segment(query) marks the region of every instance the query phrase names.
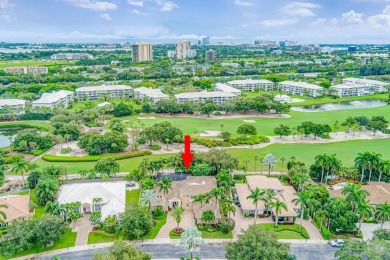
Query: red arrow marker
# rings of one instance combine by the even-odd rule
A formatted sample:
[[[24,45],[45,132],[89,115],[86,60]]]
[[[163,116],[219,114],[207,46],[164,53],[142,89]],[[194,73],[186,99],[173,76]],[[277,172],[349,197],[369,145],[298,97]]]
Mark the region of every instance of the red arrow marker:
[[[181,154],[184,164],[187,170],[187,172],[189,168],[193,159],[194,153],[193,155],[190,151],[190,136],[188,135],[186,135],[184,139],[184,153]]]

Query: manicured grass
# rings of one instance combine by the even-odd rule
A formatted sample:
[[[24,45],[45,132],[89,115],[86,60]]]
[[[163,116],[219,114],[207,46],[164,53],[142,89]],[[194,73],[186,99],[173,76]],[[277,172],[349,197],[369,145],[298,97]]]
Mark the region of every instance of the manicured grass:
[[[126,190],[126,204],[130,203],[137,204],[139,203],[140,193],[140,189],[138,189],[130,191]]]
[[[30,200],[31,200],[38,206],[35,209],[35,213],[33,217],[35,219],[40,219],[43,214],[45,214],[44,206],[40,205],[40,204],[37,197],[36,196],[35,189],[31,189],[30,192]]]
[[[172,239],[180,239],[181,238],[181,234],[177,234],[173,232],[175,231],[171,230],[169,233],[169,237]]]
[[[36,249],[34,248],[29,250],[23,251],[12,256],[13,258],[25,256],[27,255],[39,253],[48,251],[61,249],[69,247],[74,247],[76,242],[77,232],[73,232],[69,227],[67,230],[59,241],[55,243],[51,246],[43,249]],[[0,260],[7,259],[6,257],[0,256]]]
[[[19,60],[11,61],[8,60],[4,61],[0,61],[0,68],[12,67],[29,66],[48,66],[48,67],[52,66],[67,65],[71,65],[75,63],[75,61],[49,61],[29,60]]]
[[[125,235],[123,233],[119,233],[114,235],[107,234],[99,232],[90,232],[88,235],[88,244],[94,244],[103,243],[112,242],[116,240],[121,240],[125,239]]]
[[[305,228],[299,229],[299,225],[298,224],[288,225],[281,225],[279,224],[277,228],[275,228],[273,223],[265,224],[258,224],[266,230],[271,230],[277,232],[277,238],[280,239],[306,239],[310,238]]]
[[[112,99],[108,101],[95,100],[91,100],[88,102],[92,102],[93,105],[96,106],[99,104],[106,102],[112,103],[113,104],[117,104],[121,102],[123,102],[127,103],[128,102],[126,100],[122,99]],[[85,108],[85,101],[79,101],[81,102],[76,102],[71,106],[73,107],[67,110],[71,111],[74,111],[79,108]],[[134,109],[141,109],[142,107],[142,105],[136,104],[134,100],[130,100],[128,103],[128,104],[132,105]]]
[[[0,128],[12,128],[16,127],[25,128],[36,128],[44,130],[49,129],[47,128],[51,125],[48,122],[44,121],[24,121],[20,122],[16,121],[17,122],[1,122],[0,124]]]
[[[201,233],[202,238],[207,239],[232,239],[233,237],[232,231],[228,231],[230,232],[228,234],[224,234],[219,231],[210,232],[202,230]]]
[[[156,224],[155,225],[149,233],[142,238],[143,239],[154,239],[156,237],[160,230],[162,226],[166,224],[167,216],[167,214],[166,213],[162,219],[160,219],[156,220]]]

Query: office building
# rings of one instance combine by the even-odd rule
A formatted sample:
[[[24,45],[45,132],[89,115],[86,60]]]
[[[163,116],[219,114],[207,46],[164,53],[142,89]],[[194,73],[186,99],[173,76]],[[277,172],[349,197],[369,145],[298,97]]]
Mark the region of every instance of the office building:
[[[234,88],[226,84],[220,83],[216,83],[215,86],[215,91],[218,92],[222,92],[231,93],[235,95],[241,95],[241,90]]]
[[[205,56],[206,62],[212,62],[216,60],[217,58],[217,52],[213,50],[209,50],[205,52],[207,53],[206,54]]]
[[[304,96],[315,97],[321,95],[322,95],[321,90],[323,90],[323,88],[317,85],[299,81],[300,82],[288,81],[283,81],[278,84],[278,86],[279,90],[289,94]]]
[[[90,59],[90,60],[94,58],[94,56],[90,54],[86,53],[60,53],[56,54],[53,54],[51,57],[52,60],[77,60],[86,59]]]
[[[30,67],[24,66],[26,67],[8,67],[3,70],[7,73],[11,73],[15,75],[26,74],[31,74],[35,75],[46,74],[48,73],[48,68],[46,67]]]
[[[143,87],[138,88],[134,89],[134,98],[139,99],[143,99],[145,98],[155,103],[160,100],[169,98],[169,95],[162,93],[163,92],[159,89],[155,89]]]
[[[184,103],[187,101],[191,101],[197,103],[203,103],[207,101],[207,100],[211,100],[215,103],[213,104],[219,105],[229,100],[234,100],[236,99],[236,95],[231,93],[223,92],[211,92],[204,91],[200,92],[193,92],[183,93],[175,95],[176,100],[180,103]]]
[[[77,94],[78,97],[83,100],[95,100],[100,98],[100,97],[108,95],[112,98],[117,99],[128,97],[132,97],[133,95],[133,88],[130,87],[125,85],[106,85],[104,84],[100,86],[89,86],[78,88],[75,90]]]
[[[205,45],[203,46],[208,45],[210,44],[210,38],[208,37],[203,37],[202,40],[202,45]]]
[[[52,109],[58,107],[61,103],[65,109],[66,108],[67,108],[73,100],[73,91],[61,90],[56,92],[50,93],[44,93],[39,99],[32,102],[32,107],[47,107]]]
[[[247,79],[245,80],[236,80],[227,82],[228,85],[235,88],[242,90],[243,92],[247,92],[266,91],[273,91],[274,87],[274,83],[271,81],[262,79],[258,80]]]
[[[153,49],[151,44],[143,43],[139,43],[141,44],[136,44],[132,45],[132,61],[135,62],[153,61]]]
[[[387,86],[390,86],[390,83],[388,83],[376,80],[372,80],[364,78],[365,79],[357,78],[347,78],[342,80],[342,84],[336,85],[331,87],[339,97],[358,96],[371,95],[377,93],[382,93],[387,91]]]
[[[191,45],[190,41],[182,41],[178,43],[177,42],[176,49],[176,58],[179,60],[183,60],[187,59],[189,53],[191,49]]]

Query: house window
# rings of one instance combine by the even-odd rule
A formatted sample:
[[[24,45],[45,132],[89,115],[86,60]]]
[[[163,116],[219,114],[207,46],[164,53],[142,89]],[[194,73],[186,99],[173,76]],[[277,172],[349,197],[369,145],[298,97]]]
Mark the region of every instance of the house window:
[[[189,203],[187,201],[186,205],[187,209],[189,207]]]
[[[74,208],[74,213],[79,213],[80,211],[81,210],[77,207],[78,208]]]
[[[101,205],[99,204],[95,205],[94,206],[94,211],[99,212],[101,211]]]

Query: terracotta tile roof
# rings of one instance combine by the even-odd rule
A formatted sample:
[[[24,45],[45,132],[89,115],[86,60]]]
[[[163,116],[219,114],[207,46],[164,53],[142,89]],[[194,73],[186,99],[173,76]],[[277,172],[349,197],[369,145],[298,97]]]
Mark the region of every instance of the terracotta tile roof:
[[[2,211],[4,211],[7,217],[4,222],[9,222],[18,218],[23,217],[28,217],[29,215],[29,206],[30,196],[28,195],[13,195],[15,196],[10,195],[12,196],[0,197],[0,204],[4,204],[8,206],[8,208],[1,208]]]
[[[276,178],[271,178],[264,176],[246,176],[247,182],[250,187],[250,189],[254,189],[258,188],[262,190],[266,189],[281,190],[282,190],[286,187]]]
[[[213,200],[209,203],[203,203],[202,207],[201,208],[200,203],[194,203],[193,206],[194,217],[197,219],[201,220],[202,216],[202,213],[205,211],[210,210],[214,211],[214,212],[216,219],[217,220],[221,218],[221,214],[220,211],[219,206],[218,204],[215,208],[215,200]]]
[[[249,190],[248,184],[236,184],[235,187],[236,187],[236,191],[238,198],[239,201],[243,210],[255,210],[255,206],[252,199],[247,199],[247,198],[251,193],[250,188]],[[265,209],[265,206],[263,202],[259,200],[257,208],[258,210],[263,209]]]

